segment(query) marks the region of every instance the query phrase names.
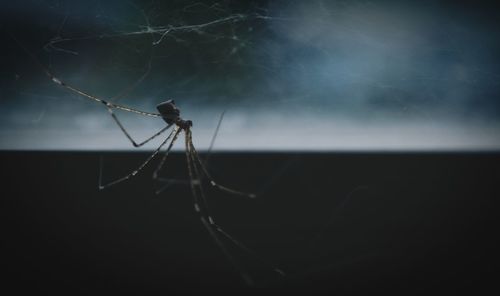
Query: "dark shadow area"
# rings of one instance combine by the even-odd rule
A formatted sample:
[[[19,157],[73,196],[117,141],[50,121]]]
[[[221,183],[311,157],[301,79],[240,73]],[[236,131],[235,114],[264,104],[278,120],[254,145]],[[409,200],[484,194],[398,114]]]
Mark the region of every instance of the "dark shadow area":
[[[103,191],[97,191],[99,153],[81,152],[1,152],[2,174],[2,261],[4,289],[41,294],[104,294],[126,292],[140,295],[181,293],[209,295],[216,292],[281,293],[369,294],[377,292],[399,292],[403,295],[466,291],[477,293],[498,289],[495,282],[497,243],[497,207],[500,155],[496,153],[466,154],[331,153],[327,154],[243,153],[213,154],[209,160],[213,176],[223,184],[259,194],[258,199],[248,200],[225,194],[206,186],[212,212],[220,225],[260,255],[288,273],[284,279],[235,247],[230,250],[255,278],[256,286],[248,289],[211,239],[193,210],[191,194],[187,186],[171,186],[157,196],[154,192],[163,185],[153,181],[150,168],[130,181]],[[137,166],[147,155],[140,153],[106,153],[104,158],[105,178],[118,177]],[[175,152],[167,162],[164,176],[180,178],[187,176],[184,154]]]

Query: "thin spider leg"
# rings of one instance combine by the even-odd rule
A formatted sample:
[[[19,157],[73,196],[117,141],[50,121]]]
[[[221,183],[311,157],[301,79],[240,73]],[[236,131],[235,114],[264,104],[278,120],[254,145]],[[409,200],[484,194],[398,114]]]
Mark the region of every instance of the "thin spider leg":
[[[153,173],[153,179],[162,182],[167,183],[155,192],[158,195],[169,187],[174,184],[189,184],[189,180],[185,180],[173,179],[161,177],[158,176],[158,172],[162,169],[165,163],[171,149],[171,147],[169,147],[164,154],[159,164]]]
[[[173,179],[160,177],[159,178],[158,173],[164,165],[167,155],[165,155],[162,159],[159,165],[153,174],[153,178],[158,181],[166,183],[166,184],[159,189],[154,193],[159,194],[171,186],[175,184],[188,184],[190,180],[185,180]],[[204,161],[206,166],[208,166],[208,162],[210,154],[212,150],[222,122],[225,112],[226,111],[223,111],[220,116],[217,126],[213,135],[211,141],[209,148],[207,152],[207,155]]]
[[[213,224],[216,226],[216,230],[228,239],[235,245],[249,254],[265,265],[266,265],[274,270],[274,271],[282,276],[285,276],[285,272],[281,269],[277,268],[271,263],[266,260],[260,256],[254,251],[239,241],[235,239],[235,238],[225,231],[219,226],[217,224]]]
[[[159,152],[162,147],[167,143],[170,138],[174,135],[173,139],[170,143],[169,147],[170,149],[178,135],[181,130],[179,129],[173,129],[171,133],[169,135],[151,155],[136,169],[130,173],[123,177],[119,178],[104,185],[102,185],[102,157],[101,160],[100,164],[99,185],[99,189],[101,190],[111,186],[122,182],[134,176],[144,168]]]
[[[225,111],[225,109],[221,114],[217,125],[211,140],[209,147],[207,151],[207,154],[204,160],[205,165],[208,166],[208,162],[216,140],[220,127],[224,117]]]
[[[136,142],[126,130],[122,123],[119,120],[111,108],[107,107],[108,111],[114,120],[120,128],[125,135],[130,141],[134,147],[140,147],[147,143],[161,134],[172,126],[174,124],[170,124],[163,128],[152,136],[143,141],[139,143]]]
[[[247,273],[243,269],[235,260],[231,255],[225,246],[219,238],[216,233],[212,227],[207,221],[203,215],[202,216],[201,214],[200,219],[207,230],[216,243],[220,248],[228,259],[239,272],[241,276],[244,281],[248,286],[252,286],[254,285],[254,281],[251,276]]]
[[[170,152],[173,144],[172,142],[171,144],[165,152],[157,168],[154,170],[153,175],[153,179],[156,180],[160,180],[162,178],[158,177],[158,173],[163,167]],[[178,132],[175,137],[176,139],[177,137],[179,132]],[[180,132],[180,129],[179,130]]]
[[[202,186],[202,175],[200,174],[200,170],[199,170],[192,150],[192,146],[190,146],[187,154],[186,156],[189,158],[190,166],[192,167],[194,174],[197,178],[197,184],[199,187],[200,194],[199,194],[201,202],[202,202],[201,208],[203,208],[206,212],[207,218],[210,223],[210,224],[215,225],[215,223],[210,213],[210,209],[209,209],[207,200],[204,193]],[[191,131],[188,132],[190,133],[186,133],[186,137],[189,145],[191,144]]]
[[[157,180],[163,183],[165,183],[164,185],[155,191],[156,196],[157,195],[161,193],[167,189],[171,186],[178,184],[184,185],[188,185],[190,182],[189,180],[183,179],[174,179],[159,177],[158,177],[154,180]]]
[[[241,242],[225,231],[216,223],[213,217],[210,213],[210,211],[206,197],[202,189],[201,185],[203,184],[199,183],[200,189],[200,196],[204,206],[200,209],[205,209],[207,218],[214,230],[220,233],[236,246],[242,250],[249,254],[259,261],[273,270],[282,276],[286,275],[282,270],[277,268],[272,264],[260,256],[254,251],[249,248]],[[189,151],[189,155],[191,159],[193,170],[196,176],[200,176],[200,172],[197,166],[197,161],[195,160],[195,156],[191,147]]]
[[[248,274],[240,265],[231,254],[225,245],[220,239],[215,230],[214,225],[213,219],[208,215],[205,212],[200,205],[200,197],[203,193],[203,191],[199,177],[200,177],[196,172],[194,165],[192,161],[190,148],[189,141],[189,136],[190,132],[188,129],[185,133],[186,155],[187,162],[188,168],[188,172],[191,180],[190,185],[194,200],[194,208],[196,212],[200,215],[200,219],[210,235],[214,241],[218,246],[221,250],[229,262],[236,268],[247,285],[252,286],[254,282],[252,278]]]
[[[199,186],[199,195],[198,202],[201,198],[202,205],[197,207],[201,212],[205,211],[206,220],[207,219],[212,230],[217,232],[221,234],[225,237],[236,246],[242,250],[246,252],[265,265],[273,269],[273,270],[284,277],[285,273],[261,257],[252,250],[232,236],[221,228],[215,221],[212,215],[211,215],[206,197],[202,188],[201,180],[199,179],[200,173],[197,164],[191,145],[190,149],[187,149],[189,155],[186,157],[190,158],[191,165],[194,175],[198,176],[197,186]],[[191,144],[191,136],[189,132],[189,144]],[[208,224],[206,221],[203,222]]]
[[[63,81],[56,77],[47,70],[45,72],[51,79],[55,83],[73,92],[90,99],[105,104],[109,108],[113,108],[123,110],[129,112],[138,114],[146,116],[157,117],[161,117],[162,114],[143,111],[122,105],[116,104],[97,97],[92,95],[72,86],[67,84]]]
[[[215,182],[209,173],[206,167],[201,160],[192,142],[192,138],[190,133],[189,136],[189,140],[192,152],[194,156],[196,162],[199,163],[202,170],[205,175],[209,180],[211,185],[217,188],[222,191],[237,195],[241,195],[250,198],[254,198],[257,196],[256,195],[252,193],[248,193],[235,190],[219,184]]]
[[[106,101],[102,99],[92,95],[77,88],[67,84],[65,82],[58,78],[44,65],[15,37],[8,32],[7,33],[27,54],[42,70],[53,82],[75,93],[92,100],[105,104],[107,107],[112,108],[123,110],[128,112],[140,114],[146,116],[157,117],[161,117],[162,114],[143,111],[125,106]]]
[[[186,149],[185,151],[188,169],[188,175],[189,173],[191,191],[192,191],[194,199],[194,207],[196,212],[200,213],[201,210],[200,205],[200,198],[196,190],[196,186],[200,186],[201,182],[199,174],[198,173],[195,177],[194,164],[191,155],[191,148],[189,144],[189,137],[190,131],[188,130],[189,131],[185,131],[185,143]],[[197,187],[201,191],[201,187]],[[208,219],[212,220],[211,218]]]

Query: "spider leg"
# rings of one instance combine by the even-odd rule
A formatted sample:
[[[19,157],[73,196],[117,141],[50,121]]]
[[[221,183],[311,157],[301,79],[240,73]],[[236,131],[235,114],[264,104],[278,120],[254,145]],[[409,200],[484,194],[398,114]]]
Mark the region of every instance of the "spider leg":
[[[177,128],[172,130],[172,131],[169,135],[151,155],[136,169],[130,173],[123,177],[117,179],[106,184],[102,185],[102,157],[100,163],[99,185],[99,189],[101,190],[111,186],[122,182],[134,176],[139,172],[158,154],[160,150],[168,141],[173,135],[173,137],[168,148],[170,150],[178,136],[181,130],[181,129]]]
[[[169,187],[175,184],[189,184],[190,182],[189,180],[181,179],[175,179],[160,177],[158,175],[159,172],[163,167],[169,154],[170,150],[170,149],[171,148],[167,149],[162,158],[159,164],[153,173],[153,179],[165,183],[167,183],[155,192],[158,195]]]
[[[125,128],[111,108],[107,107],[108,111],[114,120],[120,128],[125,135],[130,141],[134,147],[140,147],[147,143],[161,134],[172,126],[174,124],[170,124],[163,128],[152,136],[143,141],[139,143],[136,142],[126,130]]]
[[[168,155],[165,155],[162,159],[159,165],[153,174],[153,179],[157,180],[166,184],[161,187],[154,193],[159,194],[171,186],[175,184],[180,184],[185,185],[189,184],[189,180],[167,178],[159,177],[158,173],[162,168]],[[207,154],[204,160],[205,166],[209,166],[208,165],[209,158],[212,150],[222,122],[225,112],[224,110],[220,116],[217,126],[211,140],[209,148],[207,151]]]
[[[248,286],[252,286],[254,285],[254,281],[250,275],[245,271],[243,269],[240,265],[241,264],[237,263],[221,240],[219,238],[214,229],[213,224],[209,224],[203,215],[200,215],[200,219],[207,230],[213,239],[219,247],[222,250],[226,257],[239,272],[241,276],[244,281]]]
[[[159,164],[153,173],[153,179],[162,181],[169,180],[159,177],[158,178],[158,173],[163,167],[169,154],[173,143],[169,147],[165,152]],[[177,134],[176,137],[177,139]],[[180,129],[179,130],[180,132]]]
[[[190,178],[196,181],[192,183],[191,188],[195,197],[195,210],[201,214],[203,223],[215,237],[217,244],[221,245],[222,242],[216,234],[218,233],[227,239],[237,247],[250,255],[259,261],[265,266],[270,268],[282,276],[286,275],[282,270],[277,268],[262,258],[256,253],[221,228],[215,221],[213,217],[210,213],[207,200],[204,192],[200,178],[200,172],[196,164],[195,156],[192,149],[191,134],[190,131],[186,133],[186,156],[188,160],[188,168],[190,172],[190,177],[193,175],[197,177],[197,179]],[[234,265],[240,272],[244,280],[249,284],[253,283],[252,279],[246,274],[242,268],[237,265]],[[196,195],[196,186],[198,186],[199,195]],[[221,248],[225,250],[224,244]],[[233,258],[229,254],[229,259]],[[198,204],[201,200],[202,205]]]
[[[51,79],[55,83],[71,91],[89,99],[105,104],[109,108],[113,108],[117,109],[146,116],[157,117],[161,117],[162,114],[143,111],[122,105],[116,104],[97,97],[90,94],[72,86],[67,84],[63,81],[56,77],[47,70],[45,72]]]
[[[185,179],[174,179],[159,177],[158,177],[154,179],[157,180],[163,183],[165,183],[164,185],[155,191],[155,194],[158,195],[172,186],[175,185],[179,184],[180,185],[189,185],[190,181]]]
[[[201,160],[192,142],[191,132],[190,134],[189,132],[189,144],[193,154],[194,161],[198,163],[206,177],[209,179],[211,185],[217,188],[222,191],[237,195],[241,195],[250,198],[254,198],[257,196],[256,195],[252,193],[248,193],[235,190],[219,184],[215,182],[209,173],[205,165]]]
[[[203,205],[207,213],[208,220],[218,233],[222,234],[225,237],[235,245],[242,250],[246,252],[265,265],[271,268],[280,275],[284,276],[286,274],[282,270],[277,268],[273,265],[264,259],[259,256],[259,255],[225,231],[218,225],[209,213],[208,202],[202,189],[202,183],[199,184],[201,193],[200,194]],[[191,134],[189,131],[189,141],[192,149],[189,150],[193,168],[196,175],[200,175],[199,169],[196,164],[195,155],[193,152],[194,147],[191,140]]]
[[[229,240],[235,245],[244,251],[251,255],[263,264],[267,266],[273,270],[275,272],[282,276],[285,276],[285,272],[278,268],[259,256],[256,252],[246,246],[225,231],[219,226],[215,224],[214,225],[216,226],[216,230]]]
[[[216,232],[216,226],[211,216],[206,211],[206,207],[204,195],[204,192],[201,186],[201,181],[195,165],[192,161],[192,157],[191,148],[189,144],[189,138],[190,131],[186,129],[185,134],[186,156],[188,168],[188,172],[191,180],[190,185],[194,200],[194,209],[200,216],[200,220],[214,241],[221,250],[229,262],[236,268],[247,285],[253,285],[253,280],[235,259],[231,254]]]
[[[207,154],[204,160],[205,165],[208,166],[208,162],[216,140],[220,127],[224,117],[225,111],[225,109],[221,114],[219,118],[219,120],[213,135],[208,149],[207,152]]]
[[[26,53],[42,70],[54,83],[67,89],[70,91],[92,100],[103,103],[108,107],[122,110],[133,113],[139,114],[145,116],[157,117],[161,117],[161,114],[157,113],[148,112],[136,109],[126,106],[106,101],[106,100],[97,97],[81,90],[66,83],[57,77],[44,65],[15,37],[8,32],[7,33]]]

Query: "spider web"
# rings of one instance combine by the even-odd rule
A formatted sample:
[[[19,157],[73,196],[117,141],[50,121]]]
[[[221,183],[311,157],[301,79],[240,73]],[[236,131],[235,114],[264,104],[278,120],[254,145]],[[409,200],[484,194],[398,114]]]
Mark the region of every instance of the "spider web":
[[[154,2],[93,1],[82,3],[68,3],[60,1],[34,1],[33,11],[18,10],[12,15],[33,17],[29,24],[22,25],[11,19],[7,29],[20,40],[61,79],[99,97],[153,112],[155,105],[170,98],[175,99],[184,118],[194,120],[195,145],[201,149],[208,147],[220,113],[226,109],[226,115],[216,147],[220,149],[330,150],[375,150],[496,149],[500,148],[498,64],[498,34],[484,36],[490,23],[482,23],[469,15],[445,7],[394,6],[367,1],[342,2],[312,1],[265,1],[246,4],[210,1]],[[15,65],[9,68],[3,93],[0,136],[3,149],[131,149],[129,144],[100,105],[58,88],[48,80],[14,44],[8,43]],[[120,112],[120,117],[134,136],[144,137],[159,129],[165,123]],[[443,16],[450,9],[452,17]],[[469,44],[484,44],[480,48]]]
[[[33,1],[29,9],[13,7],[11,15],[24,20],[21,24],[6,15],[8,31],[28,46],[31,51],[60,78],[97,96],[153,112],[156,104],[171,98],[181,107],[183,117],[195,121],[195,140],[201,149],[207,147],[218,116],[224,110],[228,110],[217,146],[222,149],[331,150],[416,150],[495,149],[499,147],[498,59],[494,53],[499,46],[497,34],[485,35],[496,21],[488,13],[482,18],[452,5],[423,5],[355,1],[348,3],[340,1],[260,1],[241,3],[226,1],[181,1],[177,2],[133,1],[98,1],[67,3],[63,1]],[[39,148],[58,149],[131,149],[101,109],[72,94],[62,91],[47,81],[14,44],[7,45],[17,62],[5,78],[2,124],[4,148],[22,149],[30,146],[27,139],[36,137]],[[124,113],[123,118],[134,134],[145,135],[163,124]],[[471,11],[485,12],[489,7],[471,7]],[[78,131],[87,141],[81,141],[74,136]],[[21,120],[20,114],[28,115],[29,121]]]

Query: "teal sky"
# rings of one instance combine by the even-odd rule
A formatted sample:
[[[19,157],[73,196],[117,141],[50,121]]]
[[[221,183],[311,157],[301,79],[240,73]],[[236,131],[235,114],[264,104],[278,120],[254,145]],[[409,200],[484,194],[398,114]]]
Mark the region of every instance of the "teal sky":
[[[148,1],[33,1],[21,4],[3,4],[2,15],[4,42],[2,53],[5,64],[0,81],[0,149],[122,150],[133,149],[102,106],[58,87],[48,79],[37,65],[8,35],[13,36],[60,79],[102,98],[148,111],[154,111],[157,104],[169,98],[175,99],[184,118],[193,120],[194,141],[201,149],[208,146],[220,113],[227,110],[215,148],[223,150],[319,150],[324,151],[391,150],[498,150],[500,146],[500,44],[497,9],[491,4],[482,3],[463,6],[453,2],[401,1],[242,1],[234,3],[207,1],[183,1],[159,3]],[[124,123],[139,140],[162,128],[161,120],[120,113]]]

